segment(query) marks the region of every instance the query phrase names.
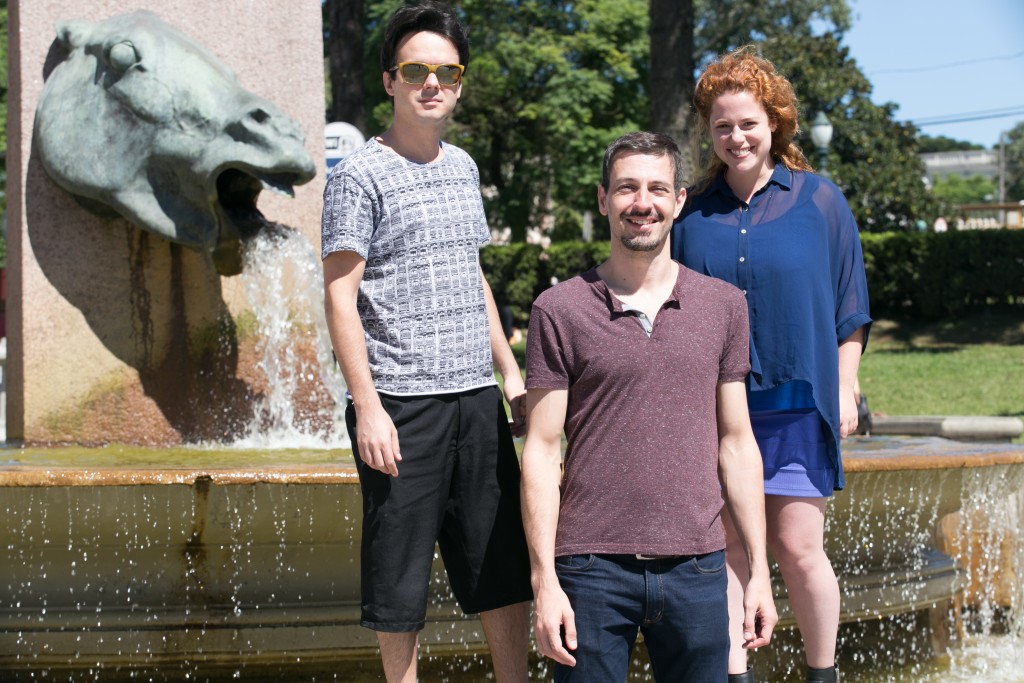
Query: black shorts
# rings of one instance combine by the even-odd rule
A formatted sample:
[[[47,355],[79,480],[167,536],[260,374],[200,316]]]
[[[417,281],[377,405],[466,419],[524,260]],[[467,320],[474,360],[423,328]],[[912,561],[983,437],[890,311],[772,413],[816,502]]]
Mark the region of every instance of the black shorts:
[[[348,405],[346,417],[363,495],[361,558],[362,625],[375,631],[409,632],[423,629],[435,542],[439,545],[452,590],[463,612],[473,614],[531,600],[529,558],[521,519],[519,490],[520,470],[500,390],[493,386],[458,393],[405,397],[380,394],[381,401],[397,428],[401,458],[398,478],[368,467],[358,456],[354,406]]]

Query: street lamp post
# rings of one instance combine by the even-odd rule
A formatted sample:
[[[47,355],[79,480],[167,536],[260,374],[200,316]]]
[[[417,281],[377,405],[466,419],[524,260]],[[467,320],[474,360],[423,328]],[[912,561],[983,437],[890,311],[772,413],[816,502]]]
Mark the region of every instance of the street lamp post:
[[[831,176],[827,169],[827,155],[829,146],[833,133],[833,126],[823,111],[819,111],[811,125],[810,130],[810,136],[812,141],[816,148],[819,159],[819,175],[831,180]]]

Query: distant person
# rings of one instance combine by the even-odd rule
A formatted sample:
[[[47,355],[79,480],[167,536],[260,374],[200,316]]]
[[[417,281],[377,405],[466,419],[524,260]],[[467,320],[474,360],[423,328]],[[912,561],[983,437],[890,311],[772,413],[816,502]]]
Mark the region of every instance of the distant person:
[[[424,626],[435,541],[439,544],[454,595],[465,613],[479,613],[498,682],[526,683],[529,637],[529,564],[519,505],[520,471],[501,394],[494,380],[492,360],[504,380],[504,397],[512,408],[516,431],[521,429],[522,376],[499,323],[498,312],[479,265],[479,247],[489,240],[476,165],[463,150],[441,141],[441,134],[458,101],[469,56],[467,35],[452,8],[435,2],[399,7],[386,26],[381,56],[383,86],[393,101],[392,126],[333,167],[325,189],[322,227],[326,313],[334,349],[351,395],[346,414],[363,496],[361,565],[362,625],[376,631],[387,681],[416,681],[418,633]]]
[[[698,81],[693,101],[714,153],[673,230],[673,255],[687,266],[740,287],[747,300],[751,330],[751,372],[747,386],[752,425],[764,460],[768,545],[782,572],[792,610],[804,641],[808,682],[836,681],[835,650],[840,610],[838,581],[822,545],[826,500],[844,484],[839,439],[855,432],[859,417],[853,388],[870,323],[865,272],[857,227],[844,196],[832,183],[815,174],[793,141],[798,130],[796,97],[790,84],[768,61],[743,48],[712,62]],[[738,634],[743,623],[739,590],[748,574],[742,553],[735,547],[736,531],[727,511],[733,644],[730,660],[730,681],[754,681]]]
[[[668,237],[685,199],[678,147],[669,136],[635,132],[612,143],[605,153],[598,203],[611,228],[611,253],[604,263],[543,293],[533,306],[527,342],[528,432],[523,453],[523,508],[531,559],[535,606],[535,635],[539,652],[555,660],[555,682],[625,681],[637,632],[642,632],[656,681],[672,683],[720,683],[726,680],[729,647],[724,534],[720,518],[724,504],[731,512],[750,575],[744,586],[741,646],[748,648],[768,644],[776,619],[765,550],[761,463],[747,413],[744,379],[749,369],[747,314],[742,294],[734,287],[684,268],[670,258]],[[567,440],[563,477],[560,447],[563,429]]]

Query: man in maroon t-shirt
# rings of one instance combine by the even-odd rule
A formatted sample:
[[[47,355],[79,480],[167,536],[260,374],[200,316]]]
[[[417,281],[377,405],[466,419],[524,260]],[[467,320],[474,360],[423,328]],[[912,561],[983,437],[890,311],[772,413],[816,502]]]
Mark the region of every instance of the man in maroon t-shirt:
[[[656,681],[726,682],[728,646],[725,543],[720,514],[725,499],[748,558],[751,575],[744,592],[744,648],[768,644],[776,619],[766,558],[761,458],[748,419],[744,380],[749,371],[747,310],[742,293],[730,284],[691,271],[670,259],[668,237],[685,199],[677,144],[664,134],[634,133],[618,139],[606,150],[598,199],[601,213],[609,217],[612,238],[610,258],[593,270],[544,292],[534,304],[527,338],[528,433],[522,460],[523,515],[530,549],[538,650],[555,661],[555,681],[624,681],[637,631],[643,632]],[[563,477],[560,444],[563,428],[567,439]]]

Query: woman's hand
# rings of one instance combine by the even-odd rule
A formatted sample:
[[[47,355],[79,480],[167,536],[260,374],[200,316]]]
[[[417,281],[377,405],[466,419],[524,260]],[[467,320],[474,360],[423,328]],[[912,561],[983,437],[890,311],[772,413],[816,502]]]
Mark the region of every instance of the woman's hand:
[[[856,396],[853,387],[841,387],[839,399],[840,417],[840,437],[845,438],[852,434],[856,433],[858,425],[858,412]]]

